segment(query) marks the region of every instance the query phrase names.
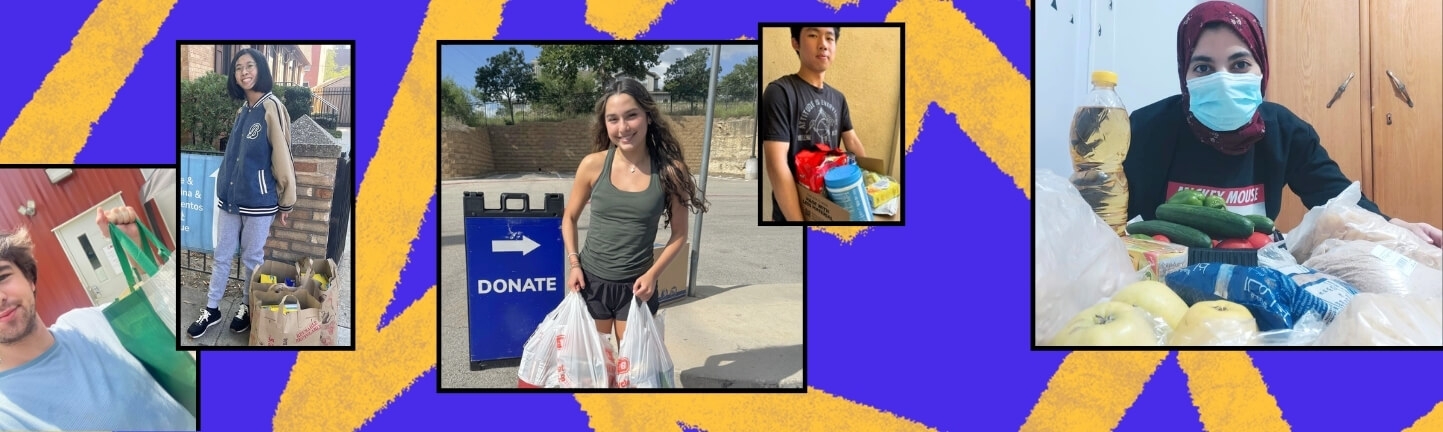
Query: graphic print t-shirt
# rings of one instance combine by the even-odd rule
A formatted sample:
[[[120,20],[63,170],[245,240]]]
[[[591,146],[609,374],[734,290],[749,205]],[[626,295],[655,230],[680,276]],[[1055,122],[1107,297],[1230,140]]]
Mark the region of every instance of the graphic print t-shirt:
[[[813,149],[820,144],[825,144],[835,149],[840,146],[842,133],[853,129],[847,102],[841,92],[826,84],[821,88],[813,87],[794,73],[780,78],[768,84],[763,94],[762,120],[762,141],[778,141],[790,143],[786,163],[792,175],[796,176],[795,156],[800,150]],[[782,213],[773,197],[774,217],[782,221]]]

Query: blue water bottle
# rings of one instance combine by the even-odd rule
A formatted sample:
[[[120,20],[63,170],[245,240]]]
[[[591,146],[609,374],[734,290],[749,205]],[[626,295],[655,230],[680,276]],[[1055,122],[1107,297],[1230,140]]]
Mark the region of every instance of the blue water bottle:
[[[863,182],[863,173],[859,166],[851,164],[829,169],[824,175],[828,198],[841,207],[847,210],[851,217],[851,221],[873,221],[873,213],[872,202]]]

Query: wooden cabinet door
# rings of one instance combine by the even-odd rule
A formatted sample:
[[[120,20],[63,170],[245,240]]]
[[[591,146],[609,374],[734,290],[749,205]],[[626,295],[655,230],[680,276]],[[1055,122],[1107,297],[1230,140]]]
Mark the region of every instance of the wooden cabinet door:
[[[1371,86],[1373,93],[1371,123],[1373,138],[1373,197],[1383,213],[1412,222],[1424,222],[1443,227],[1443,155],[1443,3],[1438,0],[1371,0]],[[1389,76],[1389,70],[1402,83],[1414,106],[1407,105],[1404,92],[1397,90]]]
[[[1368,139],[1363,126],[1364,112],[1368,100],[1367,55],[1364,39],[1364,1],[1312,0],[1268,1],[1266,36],[1270,59],[1270,77],[1266,100],[1281,104],[1313,126],[1330,156],[1350,179],[1364,182],[1364,194],[1369,193],[1366,180]],[[1287,233],[1296,227],[1307,209],[1290,189],[1284,188],[1281,212],[1276,219],[1277,227]],[[1341,97],[1328,106],[1337,89],[1351,74],[1355,74]]]

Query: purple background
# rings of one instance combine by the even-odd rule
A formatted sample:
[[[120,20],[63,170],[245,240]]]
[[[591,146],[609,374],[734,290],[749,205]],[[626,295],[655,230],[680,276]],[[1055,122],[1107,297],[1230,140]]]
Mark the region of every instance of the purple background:
[[[958,127],[954,117],[930,104],[923,130],[907,160],[908,227],[873,229],[845,247],[832,235],[809,231],[808,380],[813,387],[943,430],[1012,430],[1022,425],[1065,353],[1030,351],[1030,217],[1028,200]],[[423,2],[395,2],[386,8],[354,8],[340,2],[253,1],[244,4],[179,1],[78,156],[77,163],[174,163],[176,39],[354,39],[357,100],[354,135],[360,180],[376,151],[380,129],[408,62],[426,8]],[[1291,353],[1269,352],[1252,354],[1291,426],[1300,430],[1399,430],[1426,413],[1443,395],[1443,388],[1420,384],[1438,381],[1439,353]],[[524,395],[436,394],[434,368],[365,427],[374,430],[407,429],[445,422],[488,428],[586,430],[588,419],[573,396],[557,394]],[[204,430],[252,430],[269,428],[296,354],[292,353],[210,352],[203,354]],[[0,86],[0,129],[6,129],[62,54],[94,6],[59,1],[10,5],[0,39],[23,42],[8,46],[5,86]],[[733,39],[741,35],[756,36],[756,21],[882,21],[895,2],[865,1],[836,12],[816,0],[781,1],[737,1],[718,9],[710,2],[686,1],[670,5],[644,39]],[[1174,354],[1162,365],[1121,424],[1121,430],[1201,430]],[[599,39],[607,36],[585,24],[583,0],[545,2],[513,0],[507,4],[497,39]],[[958,5],[1018,69],[1030,79],[1030,11],[1021,1]],[[436,206],[434,197],[383,325],[435,284]],[[863,247],[878,271],[859,273],[825,265],[856,254]],[[985,398],[986,403],[959,403],[973,396]],[[953,252],[977,252],[964,260]],[[893,306],[860,308],[859,303]],[[952,392],[939,398],[938,387]]]

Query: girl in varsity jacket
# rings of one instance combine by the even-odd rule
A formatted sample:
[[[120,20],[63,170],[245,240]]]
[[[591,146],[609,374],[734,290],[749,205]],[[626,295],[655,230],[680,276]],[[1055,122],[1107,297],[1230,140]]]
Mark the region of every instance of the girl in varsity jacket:
[[[231,64],[228,92],[232,98],[244,101],[239,109],[225,149],[225,155],[217,176],[216,190],[219,210],[216,229],[215,260],[206,308],[186,332],[195,339],[221,320],[218,304],[223,295],[231,269],[231,257],[240,249],[246,280],[250,280],[251,273],[264,262],[264,247],[273,219],[278,215],[283,226],[287,223],[286,216],[297,200],[289,140],[290,118],[281,100],[271,92],[273,84],[265,56],[256,49],[240,50]],[[249,295],[247,283],[242,283],[243,296],[230,327],[235,333],[249,330]]]

